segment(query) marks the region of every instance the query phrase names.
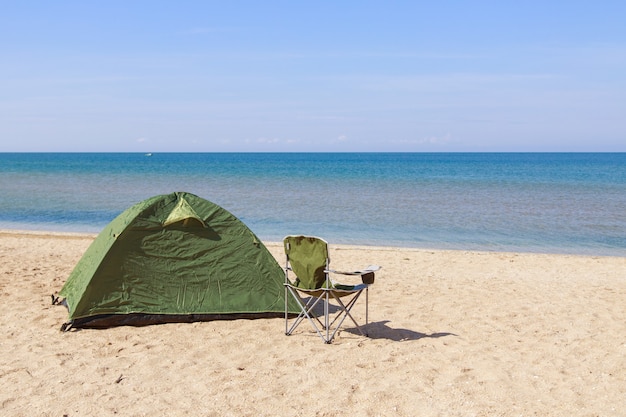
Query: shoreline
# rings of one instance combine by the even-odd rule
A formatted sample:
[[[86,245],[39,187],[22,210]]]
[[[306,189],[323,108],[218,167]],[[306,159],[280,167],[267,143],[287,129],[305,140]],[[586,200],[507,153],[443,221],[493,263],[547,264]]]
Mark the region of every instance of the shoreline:
[[[95,239],[99,233],[72,232],[52,231],[29,230],[19,229],[0,229],[0,236],[14,236],[12,237],[27,236],[45,238],[87,239]]]
[[[330,247],[340,250],[352,250],[403,251],[428,252],[437,252],[491,254],[543,255],[548,256],[555,256],[601,258],[622,258],[626,259],[626,253],[623,255],[609,255],[549,252],[520,251],[500,250],[452,249],[430,248],[403,246],[371,245],[355,244],[336,244],[332,242],[328,242]],[[10,229],[0,229],[0,237],[5,236],[26,236],[46,238],[83,239],[92,240],[96,238],[99,233],[54,231],[40,230]],[[282,242],[278,241],[266,241],[262,239],[262,241],[268,248],[276,246],[282,247]]]

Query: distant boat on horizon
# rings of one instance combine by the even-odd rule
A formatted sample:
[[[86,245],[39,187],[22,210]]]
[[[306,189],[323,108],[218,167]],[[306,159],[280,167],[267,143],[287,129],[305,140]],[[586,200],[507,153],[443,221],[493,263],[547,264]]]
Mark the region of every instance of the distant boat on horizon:
[[[146,153],[145,156],[150,157],[154,154],[151,153]]]

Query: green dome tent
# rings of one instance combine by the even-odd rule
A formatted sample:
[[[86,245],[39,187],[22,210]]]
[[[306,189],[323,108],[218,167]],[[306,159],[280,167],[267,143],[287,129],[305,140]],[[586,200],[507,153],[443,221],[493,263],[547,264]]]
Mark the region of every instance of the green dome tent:
[[[127,209],[106,226],[89,247],[75,267],[59,294],[69,311],[69,321],[63,327],[104,327],[123,324],[141,325],[145,324],[227,318],[277,316],[285,313],[284,272],[266,248],[244,223],[220,206],[189,193],[178,192],[152,197]],[[289,311],[296,312],[298,307],[290,305]]]

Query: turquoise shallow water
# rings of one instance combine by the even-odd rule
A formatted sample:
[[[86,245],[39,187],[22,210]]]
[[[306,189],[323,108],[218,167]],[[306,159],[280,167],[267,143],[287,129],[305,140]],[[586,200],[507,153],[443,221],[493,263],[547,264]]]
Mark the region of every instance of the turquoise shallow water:
[[[455,249],[566,253],[626,256],[626,154],[622,153],[449,153],[285,153],[199,153],[189,154],[171,153],[148,155],[135,153],[0,153],[0,228],[86,232],[97,232],[118,214],[131,205],[151,196],[176,191],[188,191],[219,204],[240,218],[262,239],[276,241],[288,234],[303,233],[321,236],[333,243]]]

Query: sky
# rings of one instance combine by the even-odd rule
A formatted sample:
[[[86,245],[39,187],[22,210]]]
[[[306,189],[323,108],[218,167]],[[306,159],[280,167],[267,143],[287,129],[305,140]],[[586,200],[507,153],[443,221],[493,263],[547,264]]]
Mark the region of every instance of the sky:
[[[0,152],[585,152],[626,152],[626,1],[460,1],[236,1],[23,1],[3,2],[0,17]]]

